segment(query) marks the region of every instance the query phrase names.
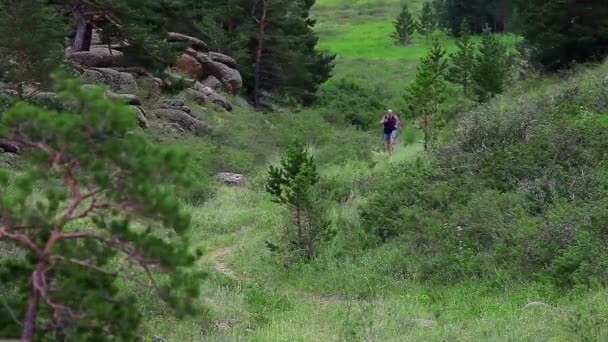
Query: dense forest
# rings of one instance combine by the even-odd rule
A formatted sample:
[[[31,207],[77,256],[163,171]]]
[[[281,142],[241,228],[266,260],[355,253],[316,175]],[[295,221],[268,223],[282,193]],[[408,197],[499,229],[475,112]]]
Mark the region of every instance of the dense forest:
[[[0,338],[27,341],[192,341],[213,340],[291,341],[608,340],[608,225],[608,139],[608,8],[603,1],[435,0],[383,1],[301,0],[0,0]],[[386,126],[387,110],[399,117],[387,136]]]

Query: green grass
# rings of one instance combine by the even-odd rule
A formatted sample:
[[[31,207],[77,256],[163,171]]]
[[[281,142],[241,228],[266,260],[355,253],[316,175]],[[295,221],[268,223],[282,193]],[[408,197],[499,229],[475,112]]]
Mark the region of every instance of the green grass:
[[[516,283],[507,281],[494,283],[471,282],[452,285],[423,285],[405,275],[392,273],[395,262],[400,262],[399,244],[391,244],[364,252],[355,258],[342,258],[337,255],[341,246],[326,246],[323,253],[312,263],[283,263],[280,256],[273,255],[265,246],[265,240],[276,241],[290,223],[289,213],[269,201],[260,188],[253,186],[249,188],[221,188],[215,197],[203,206],[193,208],[194,222],[191,238],[209,251],[201,260],[200,267],[209,271],[211,276],[201,285],[202,297],[196,300],[209,308],[208,316],[177,320],[155,312],[146,324],[145,333],[149,336],[161,336],[167,340],[244,341],[559,341],[603,340],[608,338],[608,291],[602,289],[590,292],[572,292],[566,295],[548,286]],[[323,177],[336,177],[341,173],[346,182],[384,170],[391,162],[379,152],[374,158],[375,164],[367,172],[362,165],[328,166],[322,169]],[[356,229],[356,208],[363,197],[356,196],[334,209],[334,215],[347,221],[351,228]],[[403,146],[393,160],[407,160],[419,152],[419,144]],[[222,274],[214,266],[215,262],[222,262],[236,274],[236,280]],[[524,308],[532,300],[546,302],[550,307]],[[434,320],[437,326],[421,326],[418,320]],[[213,251],[229,251],[218,256]],[[250,228],[244,230],[243,225],[248,223]]]

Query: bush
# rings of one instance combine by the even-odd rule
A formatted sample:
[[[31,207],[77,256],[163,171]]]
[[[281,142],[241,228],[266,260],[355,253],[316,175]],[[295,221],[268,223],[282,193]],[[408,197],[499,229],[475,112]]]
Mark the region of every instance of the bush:
[[[495,279],[509,277],[522,280],[541,279],[561,287],[584,286],[608,283],[606,242],[608,233],[605,223],[608,174],[604,166],[608,161],[608,117],[598,112],[606,100],[604,81],[592,74],[569,78],[570,84],[551,88],[544,94],[530,93],[517,99],[500,97],[487,105],[478,107],[462,120],[452,143],[439,148],[425,161],[394,165],[378,178],[372,194],[360,207],[361,222],[366,238],[373,237],[372,247],[389,242],[399,244],[406,252],[402,264],[394,263],[393,273],[435,282],[473,278]]]

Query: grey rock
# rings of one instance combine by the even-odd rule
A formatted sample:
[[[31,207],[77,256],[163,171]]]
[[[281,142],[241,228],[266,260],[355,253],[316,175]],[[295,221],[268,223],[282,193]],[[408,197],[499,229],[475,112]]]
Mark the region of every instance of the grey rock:
[[[8,163],[1,161],[0,162],[0,168],[8,169],[12,168],[11,167]]]
[[[237,68],[237,63],[235,59],[227,55],[215,52],[209,52],[208,56],[209,55],[213,61],[214,61],[222,63],[231,68]]]
[[[66,58],[67,60],[87,68],[100,67],[127,66],[125,62],[122,58],[124,54],[120,51],[109,48],[105,46],[91,46],[90,51],[68,52],[66,54]]]
[[[154,113],[161,119],[168,121],[168,122],[177,124],[183,129],[197,134],[202,133],[211,129],[211,127],[206,123],[183,111],[175,109],[157,109]]]
[[[168,342],[168,341],[161,337],[155,336],[154,337],[154,342]]]
[[[205,75],[209,76],[213,76],[221,82],[224,90],[235,95],[239,93],[243,85],[242,77],[239,71],[219,62],[214,61],[208,54],[198,52],[192,49],[187,49],[185,52],[196,58],[198,62],[202,65]]]
[[[216,175],[217,180],[223,183],[223,184],[235,186],[242,186],[244,185],[246,181],[246,177],[242,174],[233,173],[225,172],[221,172]]]
[[[140,106],[142,105],[141,101],[137,95],[129,94],[118,94],[111,91],[106,91],[105,94],[106,98],[113,100],[117,100],[122,101],[130,105],[136,106]]]
[[[550,306],[542,302],[536,301],[532,301],[534,302],[530,302],[524,306],[526,307],[524,308],[535,308],[544,307],[548,307]]]
[[[181,133],[186,133],[186,129],[185,131],[179,124],[175,123],[171,123],[170,122],[169,127]]]
[[[163,105],[171,107],[181,107],[185,106],[185,104],[183,100],[175,99],[164,99],[160,101],[160,105]]]
[[[207,52],[209,51],[208,45],[203,41],[197,38],[174,32],[169,32],[167,40],[169,42],[181,42],[190,44],[191,47],[198,51]]]
[[[92,29],[91,44],[92,45],[102,45],[101,35],[99,30],[95,29],[93,31]]]
[[[0,94],[2,94],[7,95],[12,97],[16,97],[18,96],[18,92],[16,90],[10,89],[0,89]]]
[[[135,111],[136,118],[138,122],[138,125],[143,129],[147,129],[150,127],[146,114],[145,110],[140,106],[138,105],[131,105],[133,106],[129,106]]]
[[[186,95],[198,103],[202,105],[210,104],[214,104],[220,106],[228,111],[232,110],[232,104],[228,101],[222,96],[212,91],[212,93],[207,92],[203,92],[192,88],[185,90]],[[211,90],[210,87],[206,89]]]
[[[139,91],[136,79],[132,74],[118,71],[110,68],[94,68],[92,69],[87,69],[83,75],[83,78],[93,83],[107,85],[110,89],[112,91],[119,94],[133,94]]]
[[[238,106],[239,107],[247,109],[251,109],[253,108],[251,104],[244,98],[240,96],[236,96],[235,98],[234,96],[234,105]]]
[[[214,76],[209,76],[204,80],[200,83],[202,84],[214,90],[214,91],[218,91],[222,89],[222,84],[220,80],[219,80]]]
[[[159,108],[163,109],[167,109],[180,110],[187,113],[188,114],[192,114],[192,111],[189,107],[185,106],[170,106],[165,104],[161,104],[160,103]]]
[[[0,148],[4,150],[5,153],[9,152],[7,153],[19,154],[21,151],[20,145],[16,142],[4,138],[0,138]]]
[[[242,88],[243,84],[241,75],[238,71],[218,62],[213,62],[212,75],[218,78],[222,83],[224,90],[230,93],[235,95],[239,93]]]

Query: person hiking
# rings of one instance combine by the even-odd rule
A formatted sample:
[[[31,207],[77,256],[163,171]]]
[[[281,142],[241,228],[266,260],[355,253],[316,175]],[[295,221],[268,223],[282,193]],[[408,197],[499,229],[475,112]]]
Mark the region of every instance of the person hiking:
[[[399,117],[390,109],[383,117],[380,123],[383,125],[384,137],[386,143],[388,155],[392,156],[394,150],[397,133],[399,128],[400,128],[401,124]]]

